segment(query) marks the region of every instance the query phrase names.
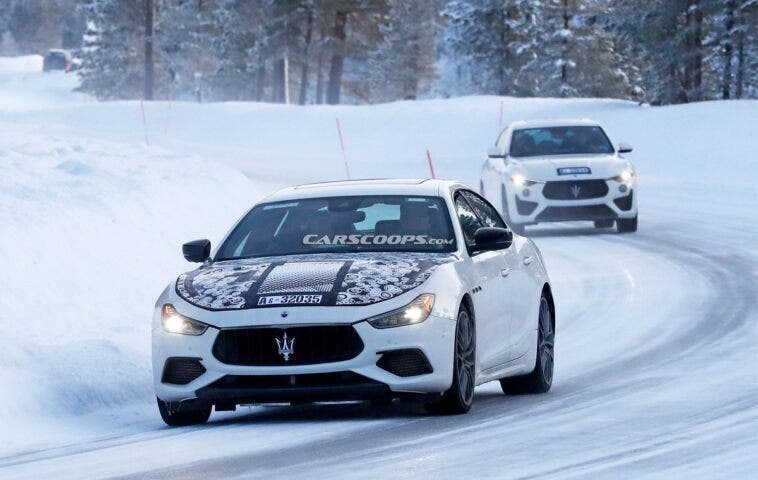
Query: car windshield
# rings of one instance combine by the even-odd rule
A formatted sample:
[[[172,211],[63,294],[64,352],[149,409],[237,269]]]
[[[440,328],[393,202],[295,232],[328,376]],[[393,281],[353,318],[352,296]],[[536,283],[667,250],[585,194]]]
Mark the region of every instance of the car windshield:
[[[254,207],[238,224],[220,247],[215,261],[252,257],[337,252],[390,251],[425,252],[446,252],[455,251],[456,245],[450,218],[444,201],[438,197],[416,196],[350,196],[306,199],[262,204]]]
[[[574,154],[606,154],[614,152],[613,146],[601,128],[597,126],[568,126],[564,127],[529,128],[513,131],[510,147],[510,155],[516,157],[523,157]]]

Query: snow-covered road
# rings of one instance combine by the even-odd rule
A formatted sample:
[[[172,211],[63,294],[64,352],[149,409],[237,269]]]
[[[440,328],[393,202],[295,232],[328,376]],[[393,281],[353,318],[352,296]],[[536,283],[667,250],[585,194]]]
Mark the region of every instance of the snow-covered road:
[[[0,208],[4,237],[1,246],[41,260],[8,262],[22,280],[43,273],[58,281],[64,277],[44,264],[54,260],[58,269],[71,265],[38,252],[46,244],[24,230],[40,231],[34,220],[41,218],[53,229],[58,206],[87,216],[55,238],[77,254],[108,255],[107,242],[122,234],[117,247],[155,245],[155,251],[135,266],[125,258],[95,268],[87,259],[66,270],[74,281],[95,290],[84,308],[80,284],[67,293],[72,307],[45,323],[38,319],[45,306],[22,308],[25,289],[12,287],[13,299],[0,297],[0,324],[12,331],[0,357],[0,379],[17,386],[16,393],[3,392],[0,397],[6,404],[16,399],[30,402],[1,416],[0,478],[267,478],[302,477],[375,478],[380,475],[404,478],[749,478],[758,468],[758,199],[753,183],[758,145],[742,122],[758,123],[756,102],[703,105],[700,111],[638,108],[614,102],[508,101],[514,115],[586,114],[607,122],[640,147],[640,231],[623,236],[574,225],[557,225],[533,230],[553,280],[557,307],[556,372],[552,391],[544,396],[506,397],[495,383],[479,387],[472,412],[458,417],[427,417],[414,406],[400,404],[378,409],[361,404],[258,407],[212,417],[206,426],[175,429],[163,428],[149,397],[146,326],[153,286],[167,280],[183,264],[166,253],[178,248],[178,236],[198,234],[200,228],[221,228],[275,183],[268,178],[275,166],[253,162],[244,169],[254,178],[258,165],[267,179],[255,194],[228,194],[223,188],[245,182],[212,165],[201,172],[205,183],[172,172],[181,161],[202,170],[201,162],[224,150],[230,157],[218,159],[235,167],[263,141],[257,138],[234,146],[213,139],[227,116],[233,126],[246,114],[262,122],[282,122],[288,111],[267,106],[208,105],[209,133],[198,139],[198,128],[185,134],[178,122],[200,117],[190,104],[172,107],[188,111],[172,126],[180,131],[151,148],[139,148],[139,123],[119,129],[108,120],[133,109],[134,103],[57,105],[53,108],[0,109],[0,198],[14,210]],[[488,121],[477,113],[486,99],[397,104],[398,119],[389,105],[339,110],[365,130],[398,143],[387,146],[393,176],[420,174],[403,156],[409,143],[395,125],[408,116],[448,117],[436,125],[441,146],[455,127],[449,113],[461,111],[462,146],[450,146],[451,158],[440,162],[444,175],[476,181],[479,159],[468,165],[453,161],[467,147],[475,159],[493,135],[472,130]],[[107,275],[114,289],[129,281],[146,271],[148,285],[127,294],[123,315],[106,310],[115,301],[99,275]],[[25,362],[48,362],[53,356],[27,354],[36,347],[65,353],[60,364],[78,368],[74,377],[44,378],[46,365],[30,368]],[[298,179],[320,178],[317,168],[294,155],[302,147],[285,144],[293,150],[278,153],[274,164],[283,170],[303,166],[291,175]],[[206,200],[193,200],[156,234],[165,202],[188,189]],[[99,370],[85,362],[80,342],[93,338],[107,342],[96,358],[113,373],[88,382]],[[706,139],[691,134],[714,126],[702,113],[712,118],[739,117]],[[369,138],[364,140],[366,157],[352,157],[358,171],[379,156]],[[39,374],[42,382],[74,383],[77,387],[48,391],[23,376]],[[84,222],[100,222],[96,243],[79,239]],[[106,309],[97,323],[75,317],[76,308]],[[37,191],[64,187],[51,206]],[[78,172],[74,184],[54,177],[70,166]],[[44,336],[58,322],[68,322],[74,331]],[[334,113],[316,107],[304,116],[317,117],[333,118]],[[421,135],[433,143],[433,127],[425,121]],[[18,322],[25,322],[34,333],[31,339],[22,336]],[[144,184],[156,175],[167,182],[153,186]],[[233,211],[216,218],[219,205]],[[681,128],[670,127],[671,118],[680,118]],[[739,161],[722,152],[746,155]],[[127,210],[117,206],[142,200]]]

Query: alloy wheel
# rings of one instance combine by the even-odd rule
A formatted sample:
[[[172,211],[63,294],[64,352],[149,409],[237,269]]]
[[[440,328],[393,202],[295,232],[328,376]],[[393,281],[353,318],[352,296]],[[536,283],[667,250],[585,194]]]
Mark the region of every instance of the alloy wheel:
[[[459,385],[459,390],[463,401],[467,405],[471,403],[474,395],[475,359],[475,331],[469,314],[464,310],[459,313],[457,325],[456,340],[456,366]]]
[[[552,382],[554,359],[554,333],[550,309],[546,299],[542,298],[540,305],[539,320],[539,360],[544,380],[548,385]]]

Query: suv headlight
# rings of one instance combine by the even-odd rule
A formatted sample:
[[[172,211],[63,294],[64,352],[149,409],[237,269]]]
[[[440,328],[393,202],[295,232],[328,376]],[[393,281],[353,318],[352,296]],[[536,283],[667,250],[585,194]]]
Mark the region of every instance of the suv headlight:
[[[374,327],[382,329],[421,323],[427,319],[431,312],[435,298],[433,294],[426,293],[421,295],[405,306],[395,310],[372,317],[366,320]]]
[[[517,186],[523,186],[527,187],[532,185],[545,183],[545,181],[536,180],[528,179],[523,175],[519,174],[515,174],[510,177],[512,182]]]
[[[625,169],[618,175],[611,179],[621,183],[627,183],[631,181],[634,177],[636,172],[632,169]]]
[[[162,308],[162,324],[163,330],[169,333],[199,336],[203,334],[207,329],[208,325],[186,317],[178,313],[172,304],[164,304]]]

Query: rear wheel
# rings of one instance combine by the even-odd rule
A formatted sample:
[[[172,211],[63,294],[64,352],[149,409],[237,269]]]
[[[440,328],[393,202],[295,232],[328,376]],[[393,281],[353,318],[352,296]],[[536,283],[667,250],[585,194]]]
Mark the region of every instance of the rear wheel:
[[[634,218],[628,219],[620,219],[616,220],[617,224],[617,233],[629,233],[637,231],[637,214]]]
[[[470,410],[473,400],[475,384],[475,327],[473,319],[465,307],[461,306],[457,319],[454,354],[453,379],[451,387],[445,392],[437,403],[428,405],[430,411],[434,413],[449,414],[461,414],[466,413]]]
[[[609,228],[613,226],[614,224],[614,220],[610,219],[606,220],[595,220],[594,223],[595,228]]]
[[[553,376],[554,360],[554,347],[555,333],[549,301],[545,293],[543,292],[540,303],[538,322],[538,336],[537,357],[533,371],[527,375],[500,379],[501,387],[504,393],[511,395],[538,393],[544,393],[550,390]]]
[[[213,405],[197,400],[189,400],[178,402],[167,402],[157,399],[160,414],[164,422],[170,426],[182,426],[195,425],[204,423],[209,419]]]

